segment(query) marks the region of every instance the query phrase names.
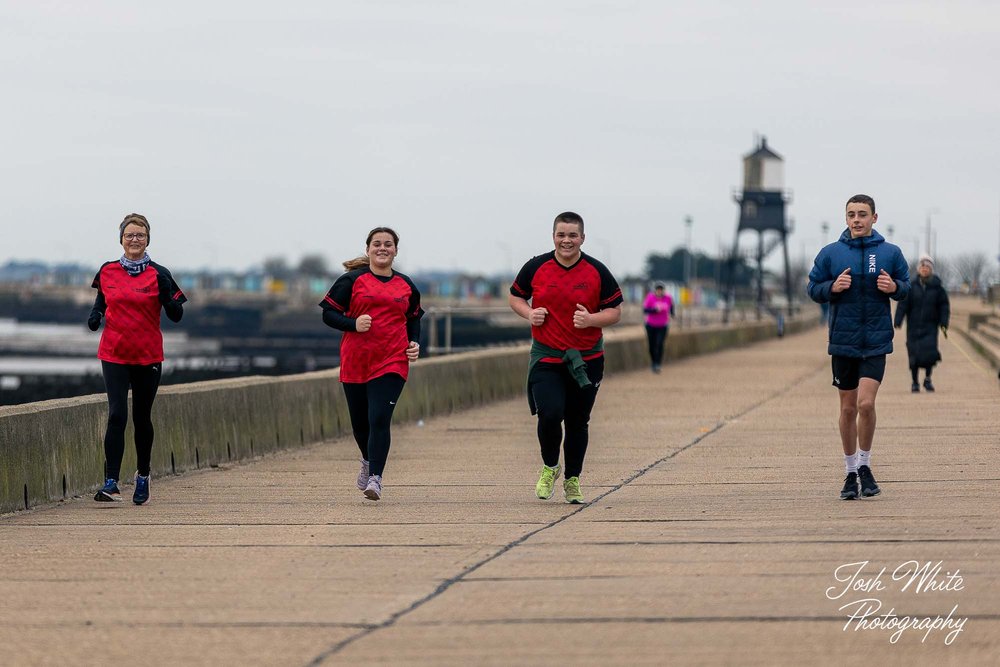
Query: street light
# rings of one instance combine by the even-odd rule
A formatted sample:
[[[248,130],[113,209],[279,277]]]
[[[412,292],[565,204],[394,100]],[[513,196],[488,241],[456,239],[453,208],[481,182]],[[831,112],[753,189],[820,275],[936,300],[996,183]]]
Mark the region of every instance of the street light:
[[[940,210],[936,207],[931,207],[926,212],[926,228],[925,251],[927,255],[933,256],[932,249],[931,215],[935,214],[939,214]]]
[[[684,282],[686,287],[689,287],[691,278],[691,233],[693,221],[692,217],[689,215],[684,217],[684,222],[686,229],[686,249],[684,267]]]

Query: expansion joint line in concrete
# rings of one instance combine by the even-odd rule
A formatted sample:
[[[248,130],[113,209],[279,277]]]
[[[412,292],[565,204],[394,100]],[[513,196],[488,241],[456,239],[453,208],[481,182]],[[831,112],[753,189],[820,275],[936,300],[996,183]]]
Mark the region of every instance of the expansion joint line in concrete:
[[[381,623],[374,624],[336,643],[307,663],[307,667],[314,667],[322,664],[329,658],[335,655],[351,644],[377,631],[391,627],[400,619],[436,598],[477,570],[523,544],[532,537],[549,529],[586,510],[600,501],[623,488],[661,464],[690,449],[734,421],[744,417],[770,402],[785,395],[828,366],[824,364],[807,372],[786,386],[720,421],[712,428],[696,437],[690,442],[637,471],[615,486],[596,496],[593,500],[542,526],[526,533],[489,556],[467,567],[456,575],[440,583],[434,590],[405,608],[393,613]]]

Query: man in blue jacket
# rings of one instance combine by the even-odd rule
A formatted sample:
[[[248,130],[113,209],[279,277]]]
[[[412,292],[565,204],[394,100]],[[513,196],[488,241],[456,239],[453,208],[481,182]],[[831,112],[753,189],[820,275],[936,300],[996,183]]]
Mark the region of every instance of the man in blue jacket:
[[[856,499],[859,495],[874,496],[881,492],[871,471],[870,457],[876,422],[875,399],[884,374],[887,354],[892,352],[893,326],[890,299],[899,301],[906,297],[910,288],[907,264],[899,248],[887,242],[873,227],[877,219],[874,200],[870,196],[859,194],[850,198],[846,205],[846,229],[837,241],[823,248],[817,256],[809,276],[808,293],[815,302],[830,304],[828,353],[832,356],[833,385],[838,387],[840,403],[839,424],[847,474],[841,494],[841,499]]]

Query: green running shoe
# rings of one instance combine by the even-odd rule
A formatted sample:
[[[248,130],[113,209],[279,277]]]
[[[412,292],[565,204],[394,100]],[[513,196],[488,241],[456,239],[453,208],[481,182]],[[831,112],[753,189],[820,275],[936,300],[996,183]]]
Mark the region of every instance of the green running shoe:
[[[538,481],[536,485],[536,494],[539,499],[548,500],[553,494],[555,481],[559,476],[561,469],[557,464],[553,469],[543,464]]]
[[[566,502],[573,504],[581,504],[585,502],[584,497],[581,491],[579,478],[575,476],[564,480],[563,484]]]

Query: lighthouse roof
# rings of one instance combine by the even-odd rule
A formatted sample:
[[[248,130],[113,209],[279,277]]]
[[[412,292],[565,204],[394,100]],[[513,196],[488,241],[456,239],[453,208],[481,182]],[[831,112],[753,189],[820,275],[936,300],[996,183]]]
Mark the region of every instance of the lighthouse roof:
[[[766,137],[761,137],[760,144],[757,150],[745,156],[745,159],[754,158],[768,158],[780,160],[784,160],[781,156],[768,147]]]

